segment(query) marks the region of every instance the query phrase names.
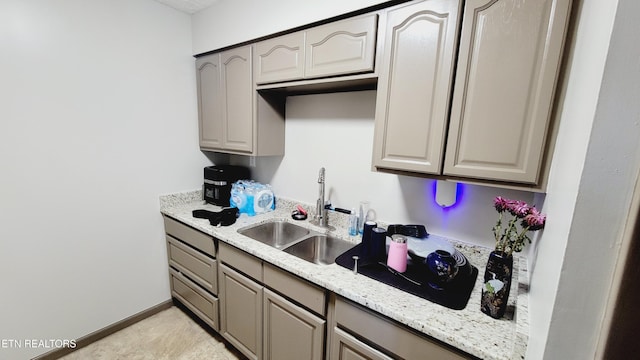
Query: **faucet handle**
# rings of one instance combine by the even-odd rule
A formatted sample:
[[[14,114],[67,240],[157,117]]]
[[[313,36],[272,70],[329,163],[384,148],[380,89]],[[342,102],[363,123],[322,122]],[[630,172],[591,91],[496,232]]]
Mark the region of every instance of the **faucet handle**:
[[[325,179],[325,168],[323,167],[321,167],[319,172],[318,183],[324,183]]]

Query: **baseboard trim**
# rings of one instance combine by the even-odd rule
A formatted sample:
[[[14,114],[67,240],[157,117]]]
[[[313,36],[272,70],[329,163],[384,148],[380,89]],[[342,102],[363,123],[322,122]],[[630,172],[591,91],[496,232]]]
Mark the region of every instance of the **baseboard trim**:
[[[80,349],[112,334],[136,323],[169,308],[173,306],[173,299],[168,300],[110,325],[91,333],[76,340],[76,347],[72,349],[67,347],[55,349],[31,359],[33,360],[54,360],[71,353],[76,350]]]

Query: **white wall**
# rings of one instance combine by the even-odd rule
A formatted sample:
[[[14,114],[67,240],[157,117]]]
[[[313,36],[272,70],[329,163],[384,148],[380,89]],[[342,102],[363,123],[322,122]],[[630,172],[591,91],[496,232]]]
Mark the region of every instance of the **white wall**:
[[[621,241],[640,167],[640,105],[637,100],[640,96],[640,48],[637,41],[637,15],[640,10],[640,3],[634,0],[619,0],[611,8],[597,13],[599,19],[615,18],[591,133],[586,159],[579,185],[571,227],[566,247],[565,260],[561,271],[544,358],[593,358],[600,334],[605,308],[611,289],[615,266],[619,256]],[[595,38],[589,38],[589,46],[593,46]]]
[[[376,91],[352,92],[288,97],[286,109],[285,157],[257,158],[257,168],[253,171],[256,178],[273,186],[277,195],[314,204],[318,196],[318,172],[320,167],[326,167],[326,192],[334,206],[350,209],[357,206],[361,200],[369,201],[378,218],[388,223],[425,224],[428,232],[463,241],[491,247],[495,244],[491,230],[498,216],[493,209],[493,198],[498,195],[531,201],[532,193],[462,184],[457,205],[445,210],[434,202],[434,180],[372,172],[371,165]]]
[[[5,0],[0,3],[0,227],[0,272],[3,278],[0,305],[0,339],[75,339],[169,299],[165,244],[158,200],[159,194],[201,187],[202,170],[209,162],[198,149],[195,80],[191,50],[190,17],[150,0],[57,0]],[[46,348],[28,349],[0,349],[0,359],[26,359],[51,350]]]
[[[322,20],[342,14],[386,2],[387,0],[273,0],[266,1],[259,0],[221,0],[210,7],[193,15],[193,55],[221,48]]]

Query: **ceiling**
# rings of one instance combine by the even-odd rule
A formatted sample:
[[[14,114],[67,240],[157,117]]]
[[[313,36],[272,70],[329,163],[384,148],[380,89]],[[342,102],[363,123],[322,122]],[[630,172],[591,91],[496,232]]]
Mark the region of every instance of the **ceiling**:
[[[188,14],[192,14],[204,9],[221,0],[154,0],[156,1]]]

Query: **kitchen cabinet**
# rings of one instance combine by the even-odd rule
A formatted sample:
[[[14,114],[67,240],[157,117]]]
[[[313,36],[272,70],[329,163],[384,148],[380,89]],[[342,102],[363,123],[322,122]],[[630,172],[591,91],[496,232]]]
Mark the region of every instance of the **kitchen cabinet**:
[[[284,81],[297,80],[304,78],[304,41],[305,33],[302,31],[266,40],[256,43],[255,62],[255,69],[254,71],[257,84],[261,84]]]
[[[223,99],[223,94],[220,61],[220,54],[213,54],[196,60],[197,87],[198,101],[199,127],[199,143],[201,148],[208,149],[224,149],[222,137],[224,117],[222,109]]]
[[[457,41],[457,31],[461,0],[433,0],[431,1],[414,2],[389,10],[387,15],[386,32],[382,66],[379,75],[376,105],[373,165],[377,168],[401,170],[438,175],[441,169],[449,109]]]
[[[555,86],[559,68],[571,0],[547,0],[533,1],[505,0],[468,0],[465,5],[456,78],[453,97],[452,110],[444,169],[444,174],[495,180],[529,183],[538,182],[550,125]]]
[[[376,40],[377,20],[377,14],[367,14],[367,15],[348,19],[312,28],[306,31],[305,50],[305,78],[340,75],[350,73],[373,71]]]
[[[272,266],[225,243],[220,243],[219,255],[220,265],[219,293],[220,297],[220,334],[250,359],[295,360],[319,360],[323,358],[326,321],[325,317],[326,298],[324,290],[316,286]]]
[[[373,348],[337,327],[333,329],[332,336],[332,343],[330,359],[335,360],[392,360],[392,358]]]
[[[220,334],[246,356],[251,359],[262,359],[262,306],[263,286],[247,277],[222,264],[220,268],[221,279],[220,280],[221,292],[220,305],[221,319]]]
[[[254,95],[251,70],[251,46],[246,46],[199,58],[196,62],[199,106],[200,142],[201,148],[213,150],[224,150],[249,153],[253,152],[253,101]]]
[[[374,13],[356,17],[311,28],[307,30],[285,35],[256,43],[255,64],[256,83],[260,84],[335,76],[374,71],[377,23],[378,15]]]
[[[196,61],[200,147],[203,150],[257,156],[282,155],[284,151],[284,102],[272,94],[261,95],[256,93],[252,72],[252,46],[248,45],[200,57]]]
[[[302,359],[317,360],[322,360],[324,351],[325,320],[296,305],[269,289],[264,289],[264,360],[298,360]]]
[[[514,0],[470,0],[465,2],[459,44],[457,32],[461,0],[413,2],[390,10],[387,23],[387,38],[379,81],[376,114],[373,166],[379,170],[392,170],[521,184],[534,187],[542,181],[540,176],[549,140],[551,111],[571,0],[546,0],[525,2]],[[455,51],[459,51],[457,63],[453,62]]]
[[[332,296],[331,304],[334,308],[331,336],[331,360],[372,359],[413,359],[436,360],[452,360],[471,359],[474,358],[437,341],[418,334],[406,327],[396,323],[359,305],[337,296]]]
[[[217,330],[219,326],[218,298],[217,265],[215,245],[213,238],[165,216],[164,221],[166,235],[170,284],[172,296],[188,308],[197,316],[213,328]]]

